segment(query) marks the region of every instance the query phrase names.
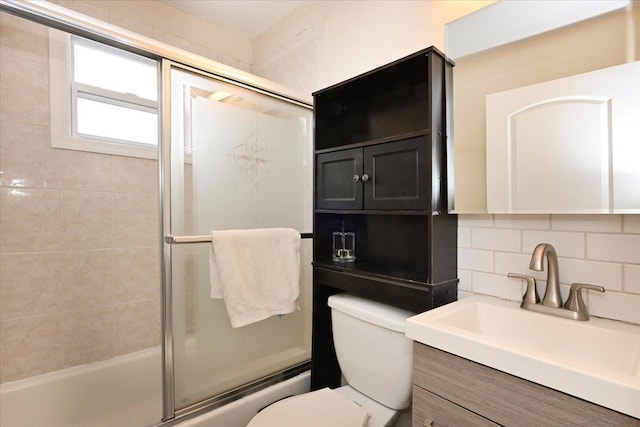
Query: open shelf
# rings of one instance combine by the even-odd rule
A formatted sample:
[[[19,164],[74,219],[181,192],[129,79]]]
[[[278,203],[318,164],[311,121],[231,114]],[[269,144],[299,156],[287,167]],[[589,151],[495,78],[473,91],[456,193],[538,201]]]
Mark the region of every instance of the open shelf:
[[[412,271],[394,266],[384,265],[380,265],[375,263],[361,262],[357,260],[354,262],[337,262],[330,259],[326,260],[318,260],[313,263],[314,266],[352,274],[367,275],[384,280],[403,282],[416,285],[427,285],[427,270],[417,271]]]
[[[372,141],[381,140],[412,132],[422,132],[429,127],[429,118],[428,111],[429,93],[428,66],[429,58],[427,54],[419,54],[407,60],[390,64],[379,69],[374,73],[364,75],[343,85],[338,85],[315,93],[316,150],[320,150]]]

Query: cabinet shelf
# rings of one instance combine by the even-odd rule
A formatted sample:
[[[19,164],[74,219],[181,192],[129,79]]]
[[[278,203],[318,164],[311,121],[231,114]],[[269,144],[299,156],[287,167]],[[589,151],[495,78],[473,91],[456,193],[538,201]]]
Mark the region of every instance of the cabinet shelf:
[[[374,139],[355,143],[342,145],[334,147],[316,150],[314,154],[320,154],[343,150],[354,148],[359,148],[374,145],[398,141],[415,137],[424,136],[429,135],[429,129],[423,129],[417,131],[388,136],[388,137]]]
[[[409,271],[400,268],[389,266],[383,266],[372,263],[355,261],[351,263],[345,262],[335,262],[331,260],[321,260],[313,263],[314,267],[320,267],[350,274],[369,276],[376,279],[397,283],[403,283],[409,285],[428,286],[427,270],[417,271]]]
[[[358,210],[324,209],[316,209],[315,212],[317,214],[334,214],[357,215],[365,214],[366,215],[388,215],[411,216],[428,216],[432,213],[430,211],[422,210],[372,210],[362,209]]]

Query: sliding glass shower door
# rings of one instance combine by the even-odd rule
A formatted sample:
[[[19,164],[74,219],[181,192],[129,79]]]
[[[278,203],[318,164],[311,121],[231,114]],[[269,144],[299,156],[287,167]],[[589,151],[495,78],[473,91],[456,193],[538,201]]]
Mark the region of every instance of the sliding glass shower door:
[[[312,116],[310,108],[261,92],[173,66],[171,72],[170,235],[175,236],[209,235],[212,230],[287,227],[310,233],[312,226]],[[300,309],[291,314],[272,318],[236,329],[231,328],[224,301],[210,298],[209,263],[209,243],[174,244],[170,246],[171,268],[174,384],[176,409],[183,408],[304,362],[310,358],[311,288],[311,239],[302,241],[302,267]]]

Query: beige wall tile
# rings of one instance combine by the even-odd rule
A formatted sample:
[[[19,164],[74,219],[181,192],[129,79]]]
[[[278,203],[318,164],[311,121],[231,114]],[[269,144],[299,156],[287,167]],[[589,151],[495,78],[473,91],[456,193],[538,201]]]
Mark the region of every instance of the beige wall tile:
[[[222,63],[223,59],[223,55],[222,54],[211,49],[195,42],[192,45],[192,52],[196,54],[213,60]]]
[[[631,233],[640,234],[640,215],[624,215],[623,219],[624,225],[624,233]]]
[[[112,249],[99,250],[67,251],[61,253],[60,258],[63,266],[60,297],[66,310],[74,310],[108,305],[114,303],[114,287],[113,272],[114,268]]]
[[[114,322],[114,310],[112,306],[64,313],[63,325],[64,366],[68,367],[107,359],[113,356]]]
[[[29,150],[46,152],[51,149],[50,138],[50,131],[48,126],[41,126],[18,122],[5,120],[0,122],[0,147],[9,148],[21,148]]]
[[[61,214],[62,248],[66,250],[81,249],[103,248],[110,247],[112,243],[113,219],[112,207],[113,201],[113,193],[61,191]]]
[[[0,252],[7,253],[12,252],[56,250],[60,248],[61,235],[60,222],[60,196],[58,190],[45,190],[1,187],[0,192]]]
[[[154,34],[153,27],[140,23],[120,14],[112,12],[109,12],[109,22],[117,26],[134,32],[138,34],[153,38]]]
[[[48,29],[44,26],[3,12],[0,16],[0,48],[3,54],[46,64],[48,63]]]
[[[59,188],[59,165],[58,152],[53,149],[29,149],[12,145],[8,147],[0,147],[0,179],[0,186],[40,188]]]
[[[152,301],[139,302],[117,305],[115,308],[115,335],[114,348],[115,354],[123,354],[159,345],[160,341],[160,300],[154,300]]]
[[[576,231],[607,232],[622,232],[622,215],[552,215],[551,218],[552,229],[555,230]]]
[[[0,100],[0,120],[10,120],[44,126],[49,126],[49,80],[48,65],[6,55],[0,55]]]
[[[640,264],[640,235],[628,234],[629,235],[613,234],[593,234],[589,233],[587,236],[587,254],[586,258],[595,260],[612,261],[635,264]]]
[[[192,43],[188,40],[157,28],[154,28],[154,34],[153,38],[157,40],[179,48],[184,50],[191,51],[191,47]]]
[[[0,319],[4,320],[36,315],[58,312],[61,307],[60,301],[61,279],[61,266],[59,252],[37,252],[35,253],[5,254],[0,255]]]
[[[624,266],[624,291],[628,293],[640,294],[640,264],[629,264]]]
[[[251,64],[247,62],[242,61],[234,57],[227,55],[223,55],[222,62],[225,64],[233,67],[247,72],[251,72]]]
[[[471,247],[475,249],[486,249],[502,251],[518,252],[521,248],[521,231],[516,229],[479,228],[473,227],[471,229]]]
[[[110,187],[112,192],[125,193],[133,193],[158,194],[158,164],[156,160],[143,159],[137,158],[118,156],[112,156],[112,160],[110,177],[111,179]]]
[[[69,9],[74,10],[85,15],[98,19],[105,22],[109,22],[109,12],[106,10],[96,6],[89,4],[92,3],[87,1],[69,0],[61,0],[57,2],[61,6]]]
[[[2,382],[13,381],[63,368],[62,351],[62,319],[60,315],[44,315],[0,322],[0,377]]]
[[[157,196],[144,194],[114,194],[113,206],[114,218],[114,228],[112,236],[114,247],[152,246],[159,245],[159,231],[158,208]]]
[[[61,189],[74,190],[107,191],[111,191],[112,175],[114,172],[111,166],[111,155],[93,153],[71,150],[60,150],[60,169]]]
[[[112,259],[115,300],[116,303],[122,303],[155,299],[160,299],[160,251],[158,247],[148,247],[146,248],[130,248],[114,249]]]

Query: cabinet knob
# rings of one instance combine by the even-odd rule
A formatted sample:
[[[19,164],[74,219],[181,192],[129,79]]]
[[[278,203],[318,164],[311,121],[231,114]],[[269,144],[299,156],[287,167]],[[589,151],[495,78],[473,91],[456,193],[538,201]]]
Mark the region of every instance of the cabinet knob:
[[[365,173],[365,174],[362,175],[362,181],[365,182],[369,180],[369,175]]]
[[[353,178],[353,182],[358,182],[360,179],[359,175],[355,174],[354,173],[352,180]]]

